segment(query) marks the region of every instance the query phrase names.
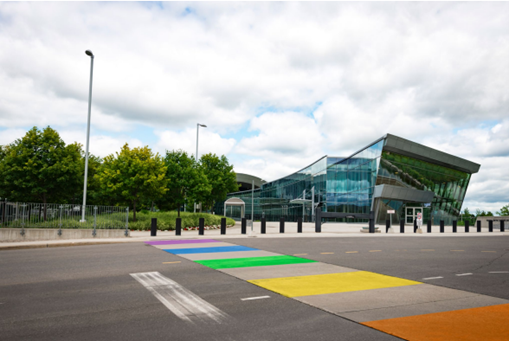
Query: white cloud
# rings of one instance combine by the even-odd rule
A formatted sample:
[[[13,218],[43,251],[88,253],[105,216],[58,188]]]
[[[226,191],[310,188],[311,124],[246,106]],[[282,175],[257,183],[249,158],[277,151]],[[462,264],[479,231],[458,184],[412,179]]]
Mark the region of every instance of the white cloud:
[[[182,149],[192,156],[195,156],[196,152],[196,129],[188,129],[181,132],[167,131],[169,130],[156,132],[156,134],[160,138],[155,149],[163,155],[167,149],[169,151]],[[221,156],[222,155],[229,154],[236,142],[234,138],[225,139],[218,134],[210,131],[205,128],[200,128],[199,135],[198,157],[204,154],[211,153]]]

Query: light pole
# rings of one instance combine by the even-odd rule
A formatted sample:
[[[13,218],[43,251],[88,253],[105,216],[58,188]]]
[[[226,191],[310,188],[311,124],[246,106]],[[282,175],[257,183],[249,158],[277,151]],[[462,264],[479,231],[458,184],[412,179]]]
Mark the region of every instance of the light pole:
[[[83,202],[82,213],[82,217],[81,222],[85,222],[86,197],[87,193],[87,182],[88,170],[89,148],[90,122],[91,120],[91,111],[92,89],[93,74],[94,54],[89,50],[85,50],[85,54],[91,57],[90,77],[89,88],[88,114],[87,127],[87,132],[85,162],[84,179]]]
[[[198,162],[198,148],[199,132],[199,128],[200,126],[206,128],[207,126],[203,124],[197,123],[197,128],[196,145],[196,162]],[[194,213],[196,213],[196,210],[197,206],[195,201],[194,206]]]

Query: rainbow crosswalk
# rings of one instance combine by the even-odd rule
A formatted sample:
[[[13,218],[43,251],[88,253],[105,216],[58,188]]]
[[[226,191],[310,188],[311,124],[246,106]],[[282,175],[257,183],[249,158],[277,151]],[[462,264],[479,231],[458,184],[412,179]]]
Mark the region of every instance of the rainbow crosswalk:
[[[506,321],[509,314],[509,304],[508,300],[423,283],[395,277],[328,264],[299,257],[284,255],[210,239],[152,241],[146,243],[163,250],[246,281],[250,283],[351,320],[407,340],[509,340],[509,325]]]

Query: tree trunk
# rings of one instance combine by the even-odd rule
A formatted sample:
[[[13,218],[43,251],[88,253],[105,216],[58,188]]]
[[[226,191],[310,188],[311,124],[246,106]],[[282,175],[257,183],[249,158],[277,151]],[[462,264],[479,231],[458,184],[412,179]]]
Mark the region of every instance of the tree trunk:
[[[133,203],[133,222],[136,222],[136,200],[134,200]]]

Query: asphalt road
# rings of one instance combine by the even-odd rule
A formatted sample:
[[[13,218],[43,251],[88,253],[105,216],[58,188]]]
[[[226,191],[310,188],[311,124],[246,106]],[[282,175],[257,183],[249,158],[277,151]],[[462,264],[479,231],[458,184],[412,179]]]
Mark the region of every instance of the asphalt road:
[[[0,335],[2,340],[137,340],[141,339],[164,340],[399,340],[394,337],[261,288],[244,281],[140,243],[4,251],[0,253]],[[355,268],[508,299],[507,287],[508,273],[490,273],[509,270],[509,238],[504,236],[492,237],[403,238],[379,237],[362,238],[288,238],[266,239],[256,238],[228,239],[228,242],[283,254],[308,254],[299,256],[332,264]],[[229,315],[227,323],[191,323],[183,321],[174,315],[144,287],[129,275],[133,273],[158,271]],[[271,296],[267,299],[241,301],[244,297]],[[439,279],[423,280],[431,277],[444,277]],[[473,275],[456,276],[465,272]]]

